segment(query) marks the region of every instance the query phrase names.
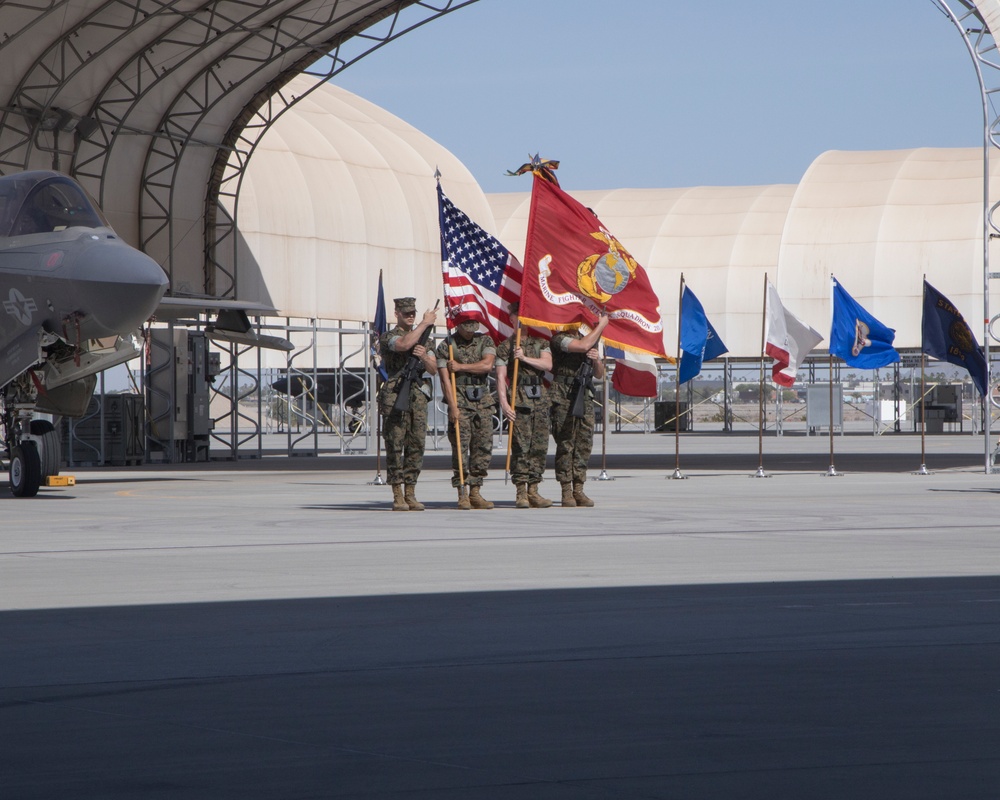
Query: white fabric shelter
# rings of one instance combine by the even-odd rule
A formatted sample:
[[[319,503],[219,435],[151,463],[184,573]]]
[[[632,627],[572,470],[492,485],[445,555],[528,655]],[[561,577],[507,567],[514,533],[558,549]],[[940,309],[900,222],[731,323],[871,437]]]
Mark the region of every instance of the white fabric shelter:
[[[647,270],[662,305],[668,353],[676,349],[676,317],[680,274],[701,301],[732,356],[756,357],[760,354],[764,274],[775,283],[787,308],[828,337],[831,314],[830,274],[834,274],[852,296],[885,324],[897,330],[896,346],[919,349],[923,275],[958,306],[982,343],[983,284],[982,223],[982,152],[977,148],[861,152],[828,151],[815,160],[797,186],[725,187],[651,190],[567,191],[595,212]],[[516,252],[524,252],[530,194],[491,196],[500,238]]]
[[[818,156],[798,185],[580,191],[563,187],[595,212],[647,270],[662,304],[667,352],[676,349],[676,314],[681,273],[735,357],[756,357],[760,353],[764,274],[771,278],[789,309],[826,336],[830,327],[830,275],[834,274],[855,299],[897,332],[897,347],[919,348],[923,274],[964,312],[978,338],[982,338],[982,153],[973,148],[858,152],[831,151]],[[523,176],[524,193],[485,196],[465,167],[445,149],[389,113],[337,87],[328,85],[294,107],[270,131],[252,162],[241,195],[238,221],[261,285],[248,285],[248,268],[241,273],[242,287],[252,296],[266,296],[285,316],[360,321],[372,320],[378,271],[383,268],[387,298],[413,294],[424,309],[442,294],[434,170],[440,167],[444,189],[455,203],[520,257],[524,251],[532,178]]]
[[[435,170],[441,170],[443,191],[485,229],[495,227],[490,207],[470,172],[447,150],[411,126],[378,107],[338,87],[327,85],[296,105],[269,131],[252,161],[240,195],[239,223],[261,285],[249,285],[251,271],[241,271],[241,288],[250,296],[266,296],[284,316],[363,321],[373,320],[379,268],[384,271],[383,278],[390,321],[392,297],[416,296],[419,310],[432,306],[442,293],[441,264]]]

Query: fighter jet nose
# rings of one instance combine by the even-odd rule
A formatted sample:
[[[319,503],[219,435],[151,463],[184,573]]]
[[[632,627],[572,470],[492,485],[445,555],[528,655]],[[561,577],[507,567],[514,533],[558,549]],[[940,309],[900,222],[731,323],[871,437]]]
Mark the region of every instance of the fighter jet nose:
[[[114,236],[91,235],[74,255],[75,266],[74,277],[83,299],[81,309],[97,328],[104,330],[96,336],[126,333],[139,327],[152,315],[168,285],[167,277],[160,266],[149,256],[129,246]]]

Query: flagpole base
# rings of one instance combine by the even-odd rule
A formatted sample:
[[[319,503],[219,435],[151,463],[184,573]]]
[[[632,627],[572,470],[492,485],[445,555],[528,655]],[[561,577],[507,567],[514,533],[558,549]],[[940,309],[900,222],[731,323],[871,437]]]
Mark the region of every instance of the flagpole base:
[[[674,472],[667,478],[673,480],[684,480],[688,478],[682,474],[679,468],[675,468]]]
[[[606,469],[602,469],[599,475],[594,479],[600,481],[611,481],[616,480],[609,475]]]
[[[755,478],[767,478],[772,477],[767,474],[762,466],[759,466],[755,474],[748,477]]]
[[[921,464],[919,469],[911,474],[918,475],[931,475],[932,473],[928,471],[925,464]]]
[[[826,477],[842,477],[844,473],[838,472],[833,464],[831,464],[828,470],[824,475]]]
[[[382,485],[386,485],[386,481],[382,478],[381,474],[377,474],[375,478],[372,481],[368,482],[368,485],[376,485],[380,486]]]

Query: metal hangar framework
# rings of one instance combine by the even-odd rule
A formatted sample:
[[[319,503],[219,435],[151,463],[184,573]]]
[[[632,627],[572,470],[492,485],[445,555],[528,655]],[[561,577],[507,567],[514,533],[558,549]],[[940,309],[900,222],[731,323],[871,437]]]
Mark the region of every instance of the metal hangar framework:
[[[284,90],[293,77],[309,73],[318,85],[363,56],[411,30],[476,0],[49,0],[45,2],[3,2],[0,11],[0,173],[37,168],[58,169],[72,174],[94,195],[120,234],[161,263],[172,283],[168,294],[243,299],[235,266],[234,222],[219,204],[219,196],[236,195],[242,170],[271,123],[300,98]]]
[[[167,297],[206,311],[224,309],[227,304],[264,314],[278,312],[265,299],[241,292],[237,224],[234,212],[244,170],[262,136],[286,110],[346,67],[402,35],[476,0],[14,0],[0,5],[0,175],[32,169],[55,169],[73,175],[97,200],[119,235],[160,262],[171,282]],[[301,79],[292,93],[288,82],[303,74],[311,78],[304,91]],[[170,379],[163,407],[177,405]],[[166,455],[173,460],[173,419]],[[232,453],[237,449],[234,421]],[[173,363],[172,353],[160,361]],[[231,347],[234,364],[239,351]]]

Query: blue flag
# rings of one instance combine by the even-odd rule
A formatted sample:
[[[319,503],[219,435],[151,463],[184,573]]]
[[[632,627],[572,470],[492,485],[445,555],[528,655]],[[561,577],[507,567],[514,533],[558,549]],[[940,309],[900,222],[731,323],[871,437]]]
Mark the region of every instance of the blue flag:
[[[895,330],[887,327],[875,318],[853,299],[834,278],[833,309],[830,343],[830,352],[844,361],[851,367],[866,369],[876,369],[900,361],[899,353],[893,346]]]
[[[948,299],[925,280],[922,322],[922,351],[935,358],[963,367],[968,370],[973,381],[981,395],[986,396],[989,379],[989,369],[984,355],[972,331],[961,314]]]
[[[703,361],[711,360],[729,351],[709,321],[700,302],[689,288],[685,284],[681,301],[681,327],[680,332],[681,360],[678,381],[681,385],[697,376],[701,370]]]
[[[380,270],[378,282],[377,298],[375,308],[375,316],[372,327],[373,336],[372,337],[371,354],[377,370],[383,380],[387,379],[387,371],[381,360],[379,345],[379,338],[388,330],[382,276],[382,271]]]

